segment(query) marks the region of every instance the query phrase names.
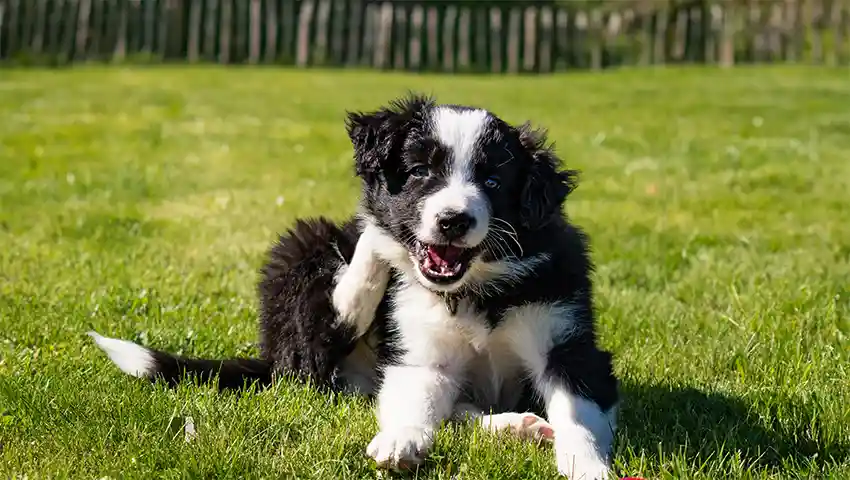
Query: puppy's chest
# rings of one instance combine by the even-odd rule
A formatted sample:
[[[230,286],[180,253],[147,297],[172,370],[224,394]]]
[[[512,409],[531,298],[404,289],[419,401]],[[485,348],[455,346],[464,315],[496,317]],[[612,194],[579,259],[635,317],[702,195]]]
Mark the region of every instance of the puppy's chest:
[[[399,291],[393,315],[398,326],[405,352],[405,363],[435,365],[462,376],[467,389],[466,395],[480,403],[496,405],[508,401],[511,396],[520,389],[521,363],[510,343],[510,326],[502,322],[494,327],[487,317],[487,312],[466,299],[459,299],[455,313],[450,311],[443,299],[429,292],[411,291]]]

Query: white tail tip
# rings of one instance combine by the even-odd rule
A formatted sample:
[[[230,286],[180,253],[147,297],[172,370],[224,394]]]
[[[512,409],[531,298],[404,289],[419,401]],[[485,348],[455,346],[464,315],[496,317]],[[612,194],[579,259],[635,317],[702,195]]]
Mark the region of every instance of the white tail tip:
[[[152,372],[154,365],[154,360],[153,356],[149,350],[130,341],[123,340],[104,337],[93,331],[89,331],[88,335],[93,338],[95,342],[124,373],[141,378],[148,377]]]

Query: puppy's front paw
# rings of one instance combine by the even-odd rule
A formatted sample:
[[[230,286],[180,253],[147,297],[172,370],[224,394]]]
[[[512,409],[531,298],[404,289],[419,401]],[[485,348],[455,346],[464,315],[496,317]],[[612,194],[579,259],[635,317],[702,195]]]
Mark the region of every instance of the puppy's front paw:
[[[414,427],[407,427],[394,430],[379,432],[370,443],[367,448],[367,454],[376,461],[377,465],[382,468],[401,469],[408,469],[422,463],[430,448],[433,443],[433,432],[426,429]]]
[[[363,335],[371,324],[384,293],[388,279],[388,273],[383,265],[376,262],[366,267],[359,265],[348,265],[340,275],[332,293],[332,303],[338,314],[338,321],[356,328],[358,336]]]
[[[599,456],[592,454],[575,454],[567,450],[561,451],[556,447],[556,456],[557,466],[559,474],[565,476],[570,480],[606,480],[610,478],[611,473],[610,468],[607,462]]]

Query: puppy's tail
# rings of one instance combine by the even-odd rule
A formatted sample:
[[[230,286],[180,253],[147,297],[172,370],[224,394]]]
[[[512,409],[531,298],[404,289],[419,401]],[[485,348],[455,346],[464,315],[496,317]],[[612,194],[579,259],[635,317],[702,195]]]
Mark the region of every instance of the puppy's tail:
[[[146,348],[130,341],[104,337],[93,331],[88,333],[118,368],[129,375],[154,381],[160,378],[173,386],[189,378],[195,378],[202,382],[208,382],[217,375],[219,389],[239,389],[250,383],[259,382],[260,386],[266,386],[272,383],[272,363],[259,359],[238,359],[216,360],[186,358]]]

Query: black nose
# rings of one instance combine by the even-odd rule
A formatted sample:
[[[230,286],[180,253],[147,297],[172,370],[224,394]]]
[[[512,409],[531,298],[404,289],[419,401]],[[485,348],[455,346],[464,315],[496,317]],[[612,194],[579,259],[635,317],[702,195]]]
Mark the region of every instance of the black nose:
[[[454,240],[459,238],[466,234],[474,225],[474,218],[465,213],[451,212],[445,212],[438,217],[437,223],[442,234],[449,240]]]

